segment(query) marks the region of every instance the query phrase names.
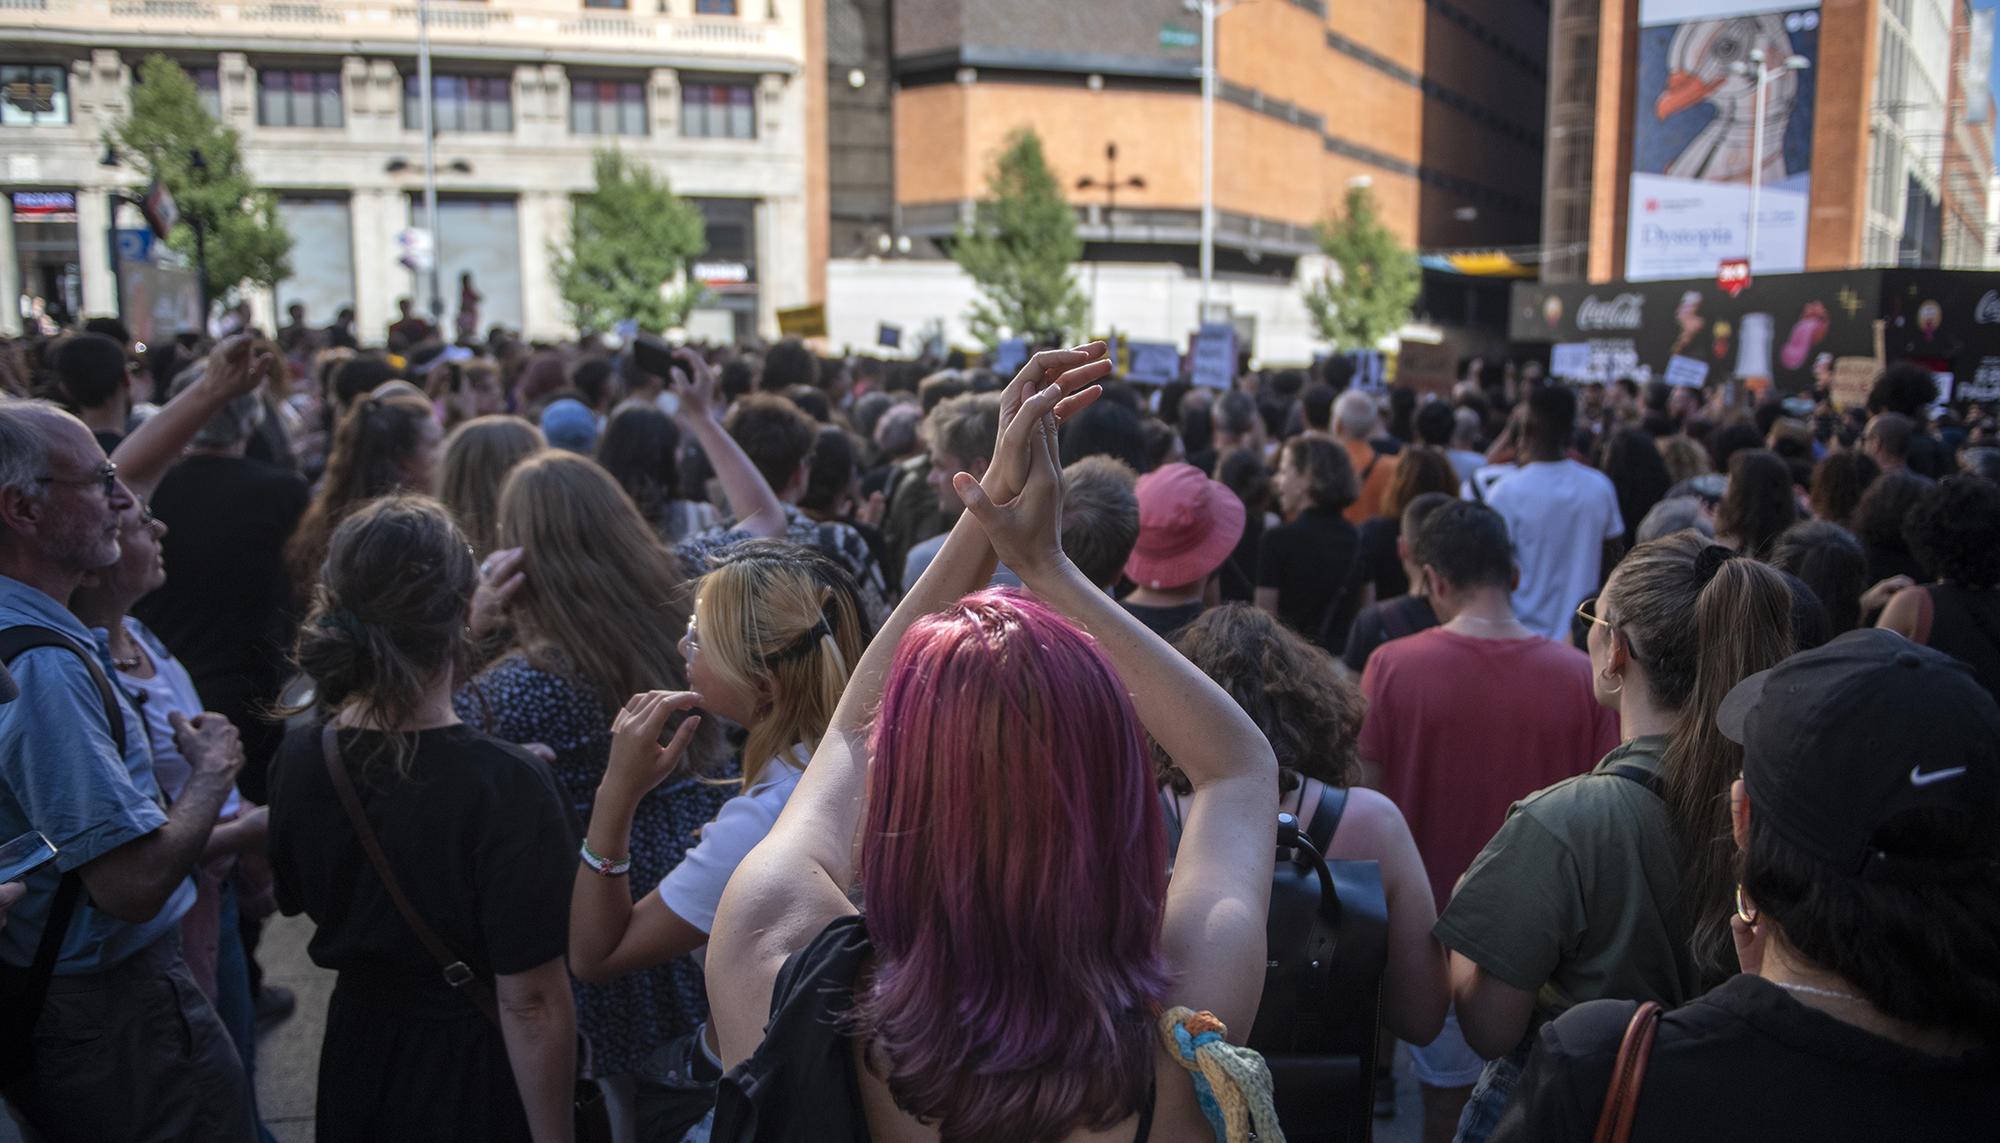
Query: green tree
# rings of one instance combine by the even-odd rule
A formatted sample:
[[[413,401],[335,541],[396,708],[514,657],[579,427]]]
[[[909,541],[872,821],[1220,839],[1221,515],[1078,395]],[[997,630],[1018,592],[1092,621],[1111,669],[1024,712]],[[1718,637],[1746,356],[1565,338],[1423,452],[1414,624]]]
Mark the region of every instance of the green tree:
[[[594,157],[595,190],[575,198],[569,245],[550,242],[550,252],[558,288],[576,326],[585,331],[602,331],[623,320],[634,320],[642,330],[659,331],[683,324],[704,293],[698,284],[672,287],[687,261],[706,249],[705,223],[698,207],[674,194],[667,180],[642,163],[607,149]]]
[[[1415,253],[1402,247],[1394,235],[1382,222],[1372,193],[1366,186],[1353,186],[1347,191],[1344,214],[1319,225],[1318,238],[1322,251],[1335,263],[1332,270],[1307,288],[1304,298],[1320,336],[1340,350],[1367,349],[1403,326],[1420,289],[1421,273]]]
[[[181,219],[167,239],[169,246],[193,261],[195,253],[194,223],[204,227],[208,295],[219,300],[246,282],[267,288],[289,276],[292,239],[278,219],[274,194],[256,189],[244,168],[238,132],[220,123],[202,107],[194,83],[179,65],[156,53],[142,61],[129,115],[109,130],[109,141],[149,180],[158,179],[173,196]]]
[[[971,333],[990,347],[1006,336],[1065,341],[1083,325],[1086,301],[1070,270],[1083,251],[1074,216],[1049,168],[1040,139],[1030,128],[1013,131],[987,180],[988,200],[978,205],[976,221],[956,242],[951,256],[977,284],[982,294],[967,316]]]

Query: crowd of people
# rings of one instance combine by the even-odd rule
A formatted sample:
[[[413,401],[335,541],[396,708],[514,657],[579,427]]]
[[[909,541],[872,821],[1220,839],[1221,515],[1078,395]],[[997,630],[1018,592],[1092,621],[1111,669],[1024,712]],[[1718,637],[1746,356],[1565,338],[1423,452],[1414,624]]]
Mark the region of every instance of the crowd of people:
[[[1312,1076],[1268,1030],[1332,989],[1365,998],[1356,1067],[1366,1114],[1394,1112],[1390,1051],[1406,1051],[1428,1141],[1584,1140],[1623,1111],[1633,1140],[1989,1138],[2000,1094],[2000,434],[1977,408],[1937,413],[1930,374],[1892,364],[1857,410],[1812,393],[1752,398],[1629,381],[1575,386],[1475,358],[1448,392],[1355,388],[1339,366],[1243,373],[1229,390],[1130,384],[1100,343],[1039,351],[1010,379],[974,361],[823,360],[801,343],[699,350],[648,337],[535,345],[461,326],[456,345],[407,313],[381,351],[295,317],[278,337],[183,338],[137,353],[115,321],[0,348],[0,649],[21,697],[0,707],[0,835],[46,834],[58,855],[0,892],[0,1094],[32,1140],[258,1140],[256,1029],[291,1002],[258,968],[258,934],[274,911],[310,918],[312,961],[336,972],[318,1073],[318,1140],[1211,1140],[1357,1138],[1298,1110]],[[1274,993],[1299,933],[1273,880],[1305,852],[1374,886],[1381,950],[1365,975]],[[1334,911],[1355,942],[1372,913],[1359,896]]]

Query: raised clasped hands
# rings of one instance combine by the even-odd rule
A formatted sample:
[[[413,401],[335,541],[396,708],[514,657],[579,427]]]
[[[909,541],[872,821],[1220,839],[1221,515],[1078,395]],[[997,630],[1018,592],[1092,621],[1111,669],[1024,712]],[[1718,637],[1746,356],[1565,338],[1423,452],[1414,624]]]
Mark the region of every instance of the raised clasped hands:
[[[1002,392],[994,454],[987,472],[979,482],[993,503],[1006,503],[1021,493],[1027,477],[1026,453],[1008,448],[1009,428],[1019,418],[1026,403],[1053,384],[1059,394],[1048,414],[1054,419],[1047,429],[1051,432],[1069,417],[1092,404],[1103,392],[1100,382],[1112,372],[1105,342],[1095,341],[1067,349],[1041,351],[1032,356]]]
[[[1062,488],[1057,456],[1056,410],[1066,399],[1061,380],[1054,380],[1022,401],[1011,419],[1004,420],[1002,434],[983,483],[964,471],[953,476],[953,488],[984,532],[1001,560],[1027,580],[1060,567],[1064,557],[1061,542]]]

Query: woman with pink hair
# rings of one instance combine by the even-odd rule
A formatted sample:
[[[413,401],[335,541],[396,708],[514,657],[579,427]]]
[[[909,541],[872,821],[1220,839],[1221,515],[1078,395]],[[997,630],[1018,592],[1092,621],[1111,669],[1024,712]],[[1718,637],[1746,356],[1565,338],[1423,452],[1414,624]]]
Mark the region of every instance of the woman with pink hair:
[[[768,837],[740,866],[721,901],[708,956],[710,1008],[729,1073],[718,1098],[714,1139],[1192,1140],[1244,1134],[1240,1094],[1254,1093],[1261,1060],[1222,1041],[1248,1034],[1261,992],[1278,773],[1270,746],[1235,702],[1080,573],[1063,553],[1055,424],[1095,399],[1108,368],[1102,343],[1036,355],[1004,393],[996,458],[981,481],[960,472],[953,485],[966,506],[943,549],[861,659],[805,776]],[[1145,738],[1149,732],[1189,777],[1194,794],[1171,886]],[[1253,1082],[1219,1094],[1188,1079],[1192,1051],[1246,1061]],[[998,554],[1034,595],[984,590]]]

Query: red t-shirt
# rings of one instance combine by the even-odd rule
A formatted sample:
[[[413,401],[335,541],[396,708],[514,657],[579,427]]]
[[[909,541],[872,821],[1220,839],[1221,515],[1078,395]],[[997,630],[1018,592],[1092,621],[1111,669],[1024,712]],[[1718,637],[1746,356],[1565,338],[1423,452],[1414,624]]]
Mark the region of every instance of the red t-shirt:
[[[1619,744],[1617,717],[1594,701],[1589,657],[1579,649],[1539,637],[1511,640],[1480,639],[1437,628],[1385,643],[1368,659],[1361,685],[1369,704],[1359,743],[1361,756],[1381,769],[1381,789],[1402,811],[1429,874],[1440,912],[1458,879],[1500,827],[1511,804],[1537,790],[1589,769]]]

